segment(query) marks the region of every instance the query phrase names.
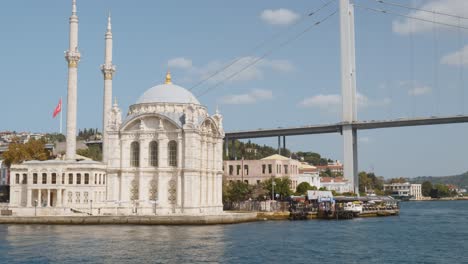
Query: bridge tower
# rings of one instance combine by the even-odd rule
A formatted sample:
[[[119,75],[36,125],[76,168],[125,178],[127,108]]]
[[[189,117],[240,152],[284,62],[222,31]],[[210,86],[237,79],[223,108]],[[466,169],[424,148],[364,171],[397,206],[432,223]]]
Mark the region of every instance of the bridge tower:
[[[354,6],[350,4],[350,0],[340,0],[340,30],[341,52],[341,75],[342,97],[342,117],[343,125],[342,130],[344,150],[344,177],[352,184],[355,193],[359,194],[358,162],[357,151],[357,129],[353,128],[352,123],[357,120],[356,89],[356,74],[355,51],[354,11]]]

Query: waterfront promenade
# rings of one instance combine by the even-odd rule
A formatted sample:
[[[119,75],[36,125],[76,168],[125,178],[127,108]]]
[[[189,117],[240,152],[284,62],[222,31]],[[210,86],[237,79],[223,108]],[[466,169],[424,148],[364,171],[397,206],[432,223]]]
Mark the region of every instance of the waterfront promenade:
[[[123,225],[127,224],[134,225],[204,225],[227,224],[232,224],[256,221],[257,219],[257,213],[253,212],[249,212],[235,213],[228,212],[217,215],[178,215],[156,216],[44,216],[30,217],[8,216],[0,217],[0,224],[35,224],[58,225]]]

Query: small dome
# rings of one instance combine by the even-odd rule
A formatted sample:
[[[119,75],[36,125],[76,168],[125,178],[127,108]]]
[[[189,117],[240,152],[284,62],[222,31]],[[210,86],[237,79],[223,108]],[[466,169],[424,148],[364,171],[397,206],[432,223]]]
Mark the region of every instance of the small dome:
[[[186,89],[182,87],[173,84],[167,81],[165,84],[155,86],[146,91],[139,99],[136,104],[149,103],[184,103],[201,104],[192,93]]]

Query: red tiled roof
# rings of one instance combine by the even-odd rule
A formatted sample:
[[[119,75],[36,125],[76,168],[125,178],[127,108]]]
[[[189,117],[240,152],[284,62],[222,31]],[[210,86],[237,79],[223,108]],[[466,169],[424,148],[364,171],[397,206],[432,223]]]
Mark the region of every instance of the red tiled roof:
[[[334,178],[330,177],[321,177],[320,180],[322,182],[347,182],[347,180],[341,177]]]
[[[343,167],[343,165],[317,165],[316,167],[321,169],[334,168],[342,169]]]

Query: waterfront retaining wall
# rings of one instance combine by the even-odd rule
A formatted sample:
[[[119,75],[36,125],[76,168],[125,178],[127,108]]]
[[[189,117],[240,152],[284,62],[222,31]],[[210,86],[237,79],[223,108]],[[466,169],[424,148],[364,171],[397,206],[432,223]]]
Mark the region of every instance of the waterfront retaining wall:
[[[231,224],[255,221],[257,220],[257,213],[225,213],[217,215],[182,215],[160,216],[51,216],[29,217],[8,216],[0,217],[0,224],[36,224],[59,225],[92,225],[113,224],[118,225],[122,224],[141,225],[206,225],[227,224]]]

